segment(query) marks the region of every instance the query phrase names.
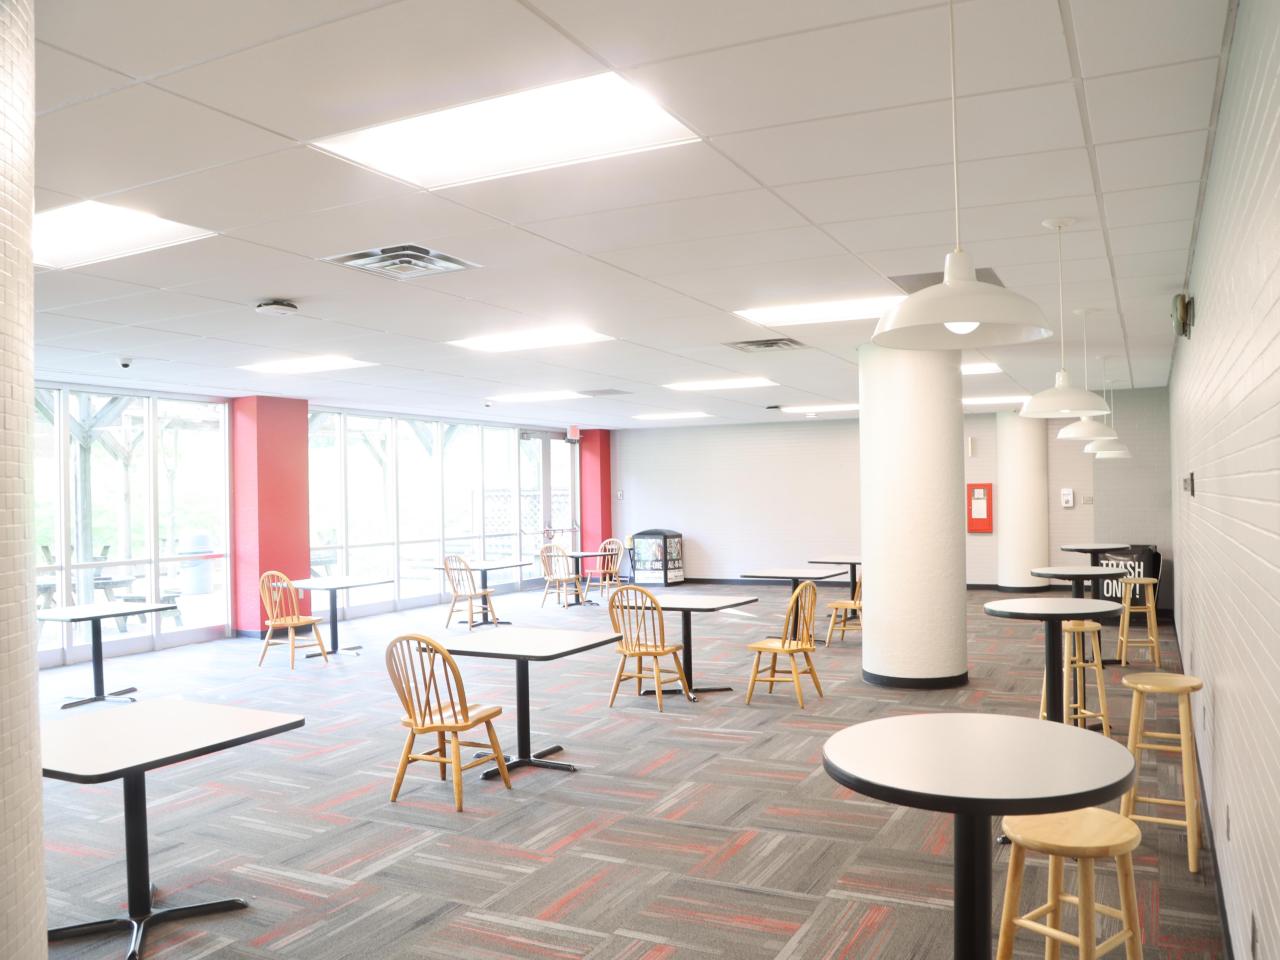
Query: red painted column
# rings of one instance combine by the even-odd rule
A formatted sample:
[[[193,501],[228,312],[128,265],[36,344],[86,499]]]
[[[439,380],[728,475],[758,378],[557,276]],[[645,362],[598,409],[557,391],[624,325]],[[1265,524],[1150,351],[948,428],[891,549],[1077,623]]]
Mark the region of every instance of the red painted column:
[[[256,396],[232,399],[230,406],[231,428],[231,500],[233,621],[238,635],[262,636],[265,612],[260,599],[257,580],[268,570],[280,570],[292,579],[306,578],[310,571],[308,472],[308,402],[303,400]],[[301,594],[302,612],[310,612],[309,595]]]
[[[610,432],[606,430],[584,430],[581,434],[579,450],[580,482],[580,541],[583,549],[594,549],[604,540],[612,536],[612,505]]]

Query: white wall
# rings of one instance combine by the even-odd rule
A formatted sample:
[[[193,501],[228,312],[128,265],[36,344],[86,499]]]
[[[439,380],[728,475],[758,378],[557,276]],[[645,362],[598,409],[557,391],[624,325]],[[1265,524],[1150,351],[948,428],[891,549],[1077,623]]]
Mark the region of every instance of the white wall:
[[[1116,392],[1113,399],[1117,430],[1133,456],[1128,460],[1097,460],[1094,466],[1095,509],[1094,518],[1095,533],[1100,539],[1119,542],[1154,544],[1168,562],[1172,554],[1172,485],[1169,481],[1170,461],[1169,395],[1165,387]]]
[[[1249,959],[1252,919],[1256,915],[1259,958],[1280,957],[1280,835],[1275,810],[1280,789],[1280,298],[1280,4],[1271,0],[1241,0],[1238,13],[1190,285],[1196,304],[1196,323],[1190,340],[1178,342],[1171,381],[1172,471],[1174,483],[1173,537],[1178,565],[1175,611],[1187,670],[1205,679],[1206,689],[1195,696],[1193,714],[1235,956]],[[1181,478],[1195,471],[1196,497],[1181,490]]]

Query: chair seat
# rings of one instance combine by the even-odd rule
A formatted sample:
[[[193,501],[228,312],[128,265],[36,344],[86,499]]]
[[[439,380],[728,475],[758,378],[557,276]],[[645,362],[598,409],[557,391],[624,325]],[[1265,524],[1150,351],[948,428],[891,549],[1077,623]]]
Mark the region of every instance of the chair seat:
[[[1122,677],[1122,683],[1126,686],[1144,693],[1159,694],[1173,694],[1188,693],[1199,690],[1204,686],[1203,679],[1190,675],[1160,672],[1129,674]]]
[[[461,731],[470,729],[486,721],[491,720],[501,715],[502,709],[499,705],[490,707],[473,705],[469,707],[470,720],[466,723],[446,723],[432,724],[421,727],[415,727],[411,719],[407,716],[402,716],[400,721],[401,725],[412,729],[417,733]]]
[[[656,647],[647,647],[641,650],[627,650],[622,643],[616,643],[615,648],[618,653],[625,656],[664,656],[681,652],[684,644],[666,645],[660,648]]]
[[[295,615],[266,620],[265,622],[268,627],[289,627],[308,626],[323,623],[325,618],[311,616]]]
[[[1064,632],[1101,632],[1101,625],[1098,621],[1088,620],[1070,620],[1062,622],[1062,628]]]
[[[1055,856],[1074,858],[1116,857],[1130,852],[1141,843],[1141,831],[1131,819],[1116,813],[1097,807],[1052,814],[1004,817],[1002,823],[1004,833],[1015,843],[1027,849]]]
[[[833,610],[859,610],[863,607],[861,600],[844,599],[831,601],[827,603],[827,608]]]
[[[787,653],[812,652],[816,651],[816,645],[799,645],[785,646],[783,638],[775,637],[770,637],[763,640],[750,643],[747,648],[752,651],[775,653]]]
[[[485,588],[487,589],[478,590],[468,593],[465,592],[456,594],[456,597],[461,599],[474,598],[480,598],[492,596],[494,589],[492,588]]]

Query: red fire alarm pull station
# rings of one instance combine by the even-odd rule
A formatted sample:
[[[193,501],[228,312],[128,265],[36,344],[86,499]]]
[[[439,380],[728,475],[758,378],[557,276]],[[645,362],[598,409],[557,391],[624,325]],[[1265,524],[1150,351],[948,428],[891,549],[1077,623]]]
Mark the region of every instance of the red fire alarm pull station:
[[[967,532],[972,533],[993,533],[993,484],[967,484],[967,494],[966,498],[967,510]]]

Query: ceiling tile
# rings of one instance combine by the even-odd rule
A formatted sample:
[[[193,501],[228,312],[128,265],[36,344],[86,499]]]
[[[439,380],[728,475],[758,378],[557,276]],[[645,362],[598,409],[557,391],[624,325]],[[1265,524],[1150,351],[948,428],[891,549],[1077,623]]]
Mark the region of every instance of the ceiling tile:
[[[38,114],[123,87],[133,82],[131,78],[43,43],[36,43],[36,110]]]
[[[155,290],[140,294],[66,306],[59,311],[65,315],[105,321],[117,324],[140,324],[225,309],[225,304],[219,301],[171,291]]]
[[[1114,192],[1104,194],[1104,203],[1109,227],[1134,226],[1144,224],[1193,219],[1196,212],[1201,184],[1194,182]]]
[[[1184,249],[1158,252],[1120,255],[1113,257],[1117,278],[1160,277],[1183,274],[1188,261],[1189,251]]]
[[[1175,135],[1099,145],[1096,150],[1102,189],[1109,192],[1181,183],[1200,179],[1205,163],[1207,132],[1203,130]]]
[[[75,202],[81,198],[38,187],[36,187],[34,207],[35,212],[64,206]]]
[[[704,143],[691,143],[440,190],[437,194],[504,220],[521,223],[749,189],[757,185],[753,179]]]
[[[774,263],[765,271],[753,265],[669,275],[662,278],[664,284],[700,300],[727,310],[851,297],[892,295],[899,291],[855,256],[844,255],[818,259]]]
[[[36,180],[42,187],[87,198],[276,150],[289,145],[289,141],[221,113],[145,85],[136,85],[38,117],[36,125]]]
[[[66,338],[109,329],[116,325],[105,322],[44,312],[36,312],[34,320],[34,339],[37,344],[46,343],[55,343]]]
[[[58,345],[97,352],[137,351],[176,344],[192,339],[188,335],[136,326],[115,325],[84,333],[60,341]]]
[[[659,277],[665,274],[707,270],[756,264],[768,264],[838,255],[847,252],[836,241],[816,227],[798,227],[778,230],[627,249],[600,254],[601,259],[627,270],[649,277]]]
[[[1095,143],[1136,139],[1208,128],[1210,120],[1218,70],[1217,58],[1086,80],[1085,89],[1089,107],[1091,132]]]
[[[1109,235],[1112,252],[1117,255],[1145,253],[1174,250],[1185,251],[1190,247],[1193,223],[1190,219],[1163,223],[1110,228]]]
[[[1184,270],[1181,268],[1168,271],[1164,276],[1158,273],[1141,275],[1122,276],[1117,279],[1121,297],[1127,300],[1142,297],[1161,297],[1167,305],[1170,298],[1173,294],[1184,291]],[[1166,265],[1175,265],[1171,258]],[[1185,263],[1181,266],[1185,268]]]
[[[389,5],[166,76],[159,84],[183,95],[301,140],[310,140],[465,103],[602,72],[604,67],[515,0],[478,0],[464,4],[407,2]]]
[[[1083,73],[1088,77],[1219,55],[1221,51],[1228,0],[1126,0],[1122,4],[1111,0],[1072,0],[1070,6]]]
[[[298,147],[200,171],[111,196],[111,202],[180,222],[194,224],[220,231],[277,220],[391,195],[403,196],[417,189],[307,147]]]
[[[265,317],[258,314],[250,307],[229,307],[223,303],[221,310],[152,322],[148,325],[158,329],[237,342],[243,345],[273,347],[290,350],[306,349],[318,343],[370,334],[366,329],[309,316]]]
[[[55,310],[71,305],[132,295],[147,292],[149,288],[140,285],[113,280],[72,271],[49,270],[37,273],[34,283],[36,310]]]

